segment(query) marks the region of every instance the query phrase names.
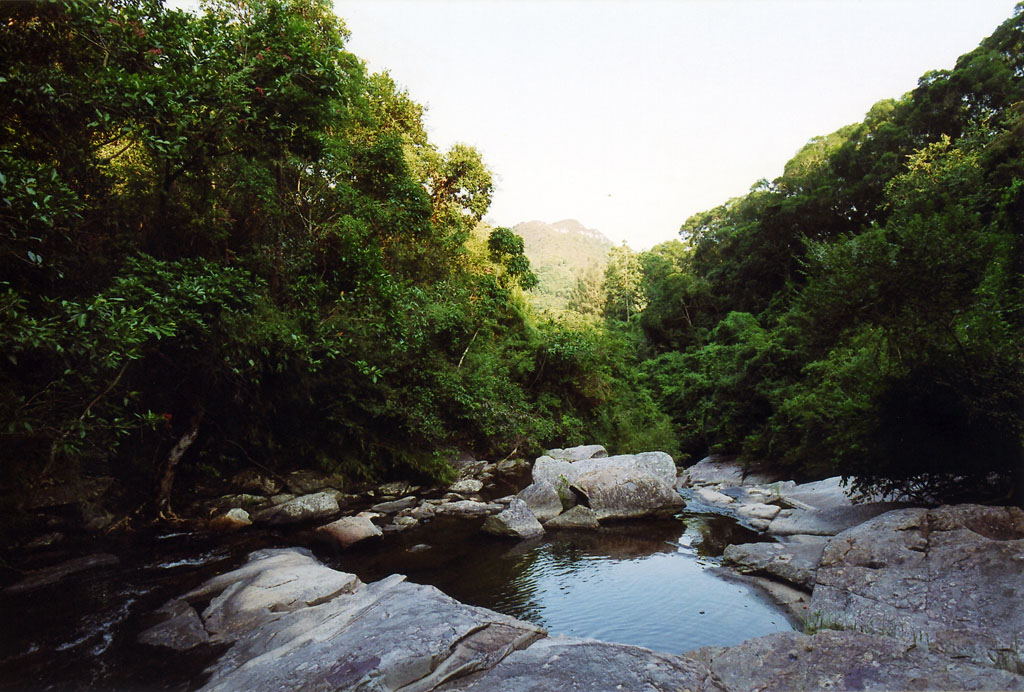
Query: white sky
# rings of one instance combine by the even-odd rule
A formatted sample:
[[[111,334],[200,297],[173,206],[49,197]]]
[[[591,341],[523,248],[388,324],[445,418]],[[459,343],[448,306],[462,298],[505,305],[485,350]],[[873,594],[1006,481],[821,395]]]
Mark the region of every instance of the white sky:
[[[459,141],[475,146],[496,176],[496,190],[488,221],[510,226],[522,221],[573,218],[639,250],[678,236],[679,226],[692,214],[745,193],[758,179],[779,177],[785,163],[808,139],[860,120],[874,102],[913,90],[919,76],[931,69],[949,68],[1013,13],[1014,0],[592,0],[588,1],[490,0],[335,0],[335,9],[353,33],[348,47],[374,71],[389,70],[397,83],[428,108],[426,119],[431,138],[442,150]]]

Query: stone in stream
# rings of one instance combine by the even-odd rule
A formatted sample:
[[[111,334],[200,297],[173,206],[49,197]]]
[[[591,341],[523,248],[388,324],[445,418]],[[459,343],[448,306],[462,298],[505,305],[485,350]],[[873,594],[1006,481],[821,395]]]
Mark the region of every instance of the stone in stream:
[[[372,506],[370,511],[386,514],[396,513],[400,511],[414,507],[418,504],[418,499],[414,496],[408,496],[400,499],[379,503]]]
[[[819,626],[845,628],[892,636],[911,643],[926,644],[930,650],[968,661],[1024,674],[1024,512],[1018,508],[960,505],[928,509],[906,509],[892,511],[832,537],[825,547],[817,573],[810,608]]]
[[[931,653],[926,648],[892,638],[849,631],[823,631],[810,636],[794,632],[779,633],[757,638],[729,648],[704,648],[683,655],[708,664],[717,679],[731,692],[744,692],[754,690],[1024,690],[1024,678],[1007,672]]]
[[[462,500],[460,501],[450,502],[434,505],[435,514],[467,516],[476,516],[492,514],[503,510],[505,506],[494,503],[479,502],[468,500]]]
[[[212,530],[228,532],[237,530],[250,525],[253,523],[248,512],[241,508],[235,507],[223,514],[211,519],[209,525]]]
[[[633,473],[638,472],[653,476],[668,486],[675,486],[677,469],[670,455],[657,451],[628,455],[620,455],[602,458],[591,458],[573,462],[542,456],[536,460],[532,472],[532,482],[547,481],[557,488],[561,485],[572,485],[580,475],[597,470],[616,469]]]
[[[514,499],[507,508],[496,514],[488,517],[483,523],[482,530],[487,533],[502,536],[509,536],[522,539],[534,537],[544,533],[543,527],[522,499]]]
[[[600,527],[597,517],[593,510],[588,507],[577,505],[544,523],[545,529],[595,529]]]
[[[543,523],[559,515],[563,510],[563,503],[559,493],[554,486],[545,481],[530,484],[515,496],[526,504],[539,522]],[[565,492],[571,494],[567,489]]]
[[[726,548],[723,557],[723,562],[742,572],[753,573],[765,573],[797,586],[809,592],[814,588],[815,576],[827,538],[812,536],[803,536],[786,543],[756,543],[731,545]]]
[[[244,493],[265,496],[272,496],[279,493],[283,486],[282,482],[266,471],[256,468],[247,468],[232,477],[231,484]]]
[[[382,536],[382,530],[378,527],[366,516],[344,517],[316,529],[317,534],[344,548],[367,539]]]
[[[634,468],[611,467],[590,471],[579,476],[570,487],[584,499],[580,502],[591,508],[598,520],[636,518],[679,511],[685,503],[670,483],[666,484],[656,477]]]
[[[472,495],[481,492],[484,484],[481,480],[475,479],[463,479],[452,484],[449,488],[449,492],[464,495]]]
[[[256,523],[275,525],[294,523],[325,519],[337,514],[340,510],[337,500],[331,493],[322,492],[294,498],[283,503],[258,512],[253,518]]]
[[[106,553],[95,554],[69,560],[54,566],[43,568],[26,573],[21,580],[12,585],[5,588],[4,592],[8,594],[20,594],[55,584],[69,576],[76,573],[101,567],[105,567],[119,564],[120,560],[117,556]]]

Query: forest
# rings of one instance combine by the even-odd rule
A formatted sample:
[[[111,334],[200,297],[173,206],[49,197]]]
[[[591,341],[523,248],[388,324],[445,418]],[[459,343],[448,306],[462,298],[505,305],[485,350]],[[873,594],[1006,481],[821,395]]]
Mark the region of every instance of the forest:
[[[273,471],[316,467],[352,484],[396,478],[450,479],[450,460],[461,454],[497,459],[535,454],[547,447],[599,442],[614,452],[663,449],[683,464],[713,451],[784,469],[794,477],[855,476],[857,490],[932,499],[977,498],[1020,502],[1024,403],[1022,361],[1024,241],[1024,5],[952,69],[929,72],[909,94],[873,105],[863,121],[809,140],[774,181],[757,181],[748,194],[684,221],[679,239],[642,253],[614,247],[600,287],[581,279],[567,310],[554,315],[533,310],[528,295],[537,283],[519,235],[483,223],[495,184],[478,151],[462,144],[442,152],[427,138],[422,109],[387,73],[372,74],[346,47],[348,32],[326,0],[212,0],[199,15],[164,8],[158,0],[67,0],[57,3],[13,2],[0,5],[0,339],[0,484],[6,492],[97,476],[116,478],[123,507],[171,518],[176,498],[254,464]]]

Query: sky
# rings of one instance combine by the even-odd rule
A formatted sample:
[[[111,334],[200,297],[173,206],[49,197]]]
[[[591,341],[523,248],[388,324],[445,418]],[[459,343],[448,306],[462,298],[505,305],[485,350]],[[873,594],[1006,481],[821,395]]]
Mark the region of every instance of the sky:
[[[353,33],[348,47],[374,72],[386,70],[412,98],[427,107],[426,124],[433,142],[443,151],[458,141],[476,147],[495,176],[495,191],[488,222],[506,226],[534,219],[552,222],[572,217],[637,251],[678,236],[679,226],[691,215],[745,193],[760,179],[774,179],[807,140],[861,120],[875,101],[903,96],[928,70],[952,68],[958,56],[969,51],[1013,13],[1014,0],[541,0],[335,0],[335,10]]]

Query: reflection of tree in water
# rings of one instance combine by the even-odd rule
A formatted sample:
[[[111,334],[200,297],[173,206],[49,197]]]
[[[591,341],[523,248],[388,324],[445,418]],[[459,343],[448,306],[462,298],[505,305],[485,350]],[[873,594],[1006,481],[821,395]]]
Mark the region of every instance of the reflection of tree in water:
[[[765,541],[772,539],[740,525],[733,518],[720,515],[698,514],[684,515],[688,535],[699,534],[699,540],[689,542],[695,548],[698,555],[708,557],[720,557],[728,545]]]

